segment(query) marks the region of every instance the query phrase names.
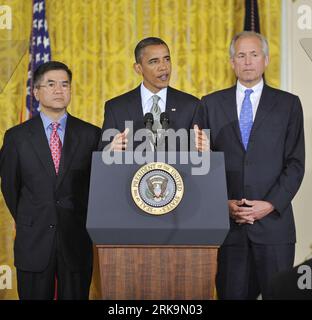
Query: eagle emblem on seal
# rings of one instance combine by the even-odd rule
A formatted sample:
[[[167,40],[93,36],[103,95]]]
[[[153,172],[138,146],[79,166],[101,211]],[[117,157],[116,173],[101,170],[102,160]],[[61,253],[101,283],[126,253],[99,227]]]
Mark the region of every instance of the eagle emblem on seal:
[[[169,192],[167,189],[168,182],[167,178],[161,175],[156,175],[149,177],[146,181],[147,186],[146,191],[146,197],[157,202],[159,202],[163,200],[168,196]]]

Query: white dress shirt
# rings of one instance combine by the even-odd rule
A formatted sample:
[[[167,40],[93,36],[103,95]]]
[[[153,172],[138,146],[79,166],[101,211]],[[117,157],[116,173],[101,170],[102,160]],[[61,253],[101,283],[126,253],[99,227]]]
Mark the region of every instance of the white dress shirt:
[[[161,112],[165,112],[166,107],[167,89],[168,88],[164,88],[155,94],[146,88],[142,82],[140,89],[141,93],[142,107],[143,113],[144,115],[149,112],[150,112],[153,102],[152,96],[156,95],[160,97],[158,104],[161,110]]]
[[[239,119],[243,101],[245,96],[245,90],[248,89],[252,89],[253,91],[250,96],[251,104],[252,102],[253,117],[253,121],[254,121],[259,103],[263,88],[264,84],[263,79],[261,79],[261,81],[253,87],[252,88],[248,88],[244,86],[238,81],[237,82],[236,96],[237,108],[238,119]]]

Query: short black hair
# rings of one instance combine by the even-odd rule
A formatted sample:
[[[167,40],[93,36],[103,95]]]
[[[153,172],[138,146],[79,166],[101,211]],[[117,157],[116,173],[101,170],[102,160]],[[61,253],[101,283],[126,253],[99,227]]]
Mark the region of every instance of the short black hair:
[[[143,49],[148,46],[153,45],[165,45],[168,49],[169,52],[169,48],[167,44],[162,39],[155,37],[147,37],[149,38],[142,39],[136,46],[134,52],[136,64],[141,62],[141,57]]]
[[[56,70],[62,70],[66,71],[68,75],[69,81],[71,84],[72,77],[72,73],[68,66],[61,62],[57,61],[50,61],[42,64],[35,70],[33,80],[34,88],[42,78],[45,73],[49,71]]]

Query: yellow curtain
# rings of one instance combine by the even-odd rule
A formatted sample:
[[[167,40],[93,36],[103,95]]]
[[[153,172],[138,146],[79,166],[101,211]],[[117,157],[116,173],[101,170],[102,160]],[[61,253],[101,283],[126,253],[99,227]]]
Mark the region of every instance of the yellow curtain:
[[[32,5],[32,0],[27,0],[23,1],[19,0],[1,0],[1,5],[7,5],[11,7],[12,13],[12,30],[0,29],[0,76],[1,80],[0,93],[0,145],[2,145],[2,139],[5,131],[20,122],[21,112],[26,90],[25,85],[27,78],[27,70],[28,58],[25,54],[28,49],[28,41],[30,33]],[[12,289],[6,290],[0,288],[0,299],[17,299],[16,284],[16,275],[13,266],[13,244],[15,232],[13,221],[5,205],[2,195],[0,197],[0,265],[9,265],[12,269],[13,274]]]
[[[104,101],[138,86],[141,80],[133,71],[133,51],[137,42],[146,36],[155,36],[163,38],[169,44],[173,65],[173,71],[171,81],[172,86],[200,97],[205,94],[233,85],[235,79],[229,64],[228,47],[232,36],[243,29],[244,9],[244,0],[123,0],[116,1],[105,0],[46,0],[46,8],[53,59],[65,62],[73,70],[73,96],[69,111],[74,115],[99,126],[102,126]],[[27,74],[28,54],[24,54],[0,96],[0,140],[8,128],[20,122],[21,113],[25,108],[25,86]],[[271,48],[271,63],[266,75],[267,83],[279,87],[280,0],[259,0],[261,31],[268,38]],[[11,5],[13,17],[13,29],[9,31],[0,30],[0,40],[28,40],[30,32],[32,7],[32,0],[2,0],[1,4]],[[0,201],[0,265],[7,264],[13,266],[13,249],[14,229],[12,221],[1,196]],[[90,298],[96,299],[100,297],[98,270],[96,264]],[[0,299],[13,299],[17,298],[15,277],[13,280],[14,290],[0,290]],[[8,62],[0,52],[0,66]],[[23,47],[20,43],[19,51],[23,51]]]
[[[266,80],[268,84],[274,87],[279,88],[280,84],[280,45],[281,23],[281,1],[277,0],[258,0],[259,11],[260,21],[260,28],[261,33],[267,37],[269,43],[270,53],[270,63],[265,75]]]

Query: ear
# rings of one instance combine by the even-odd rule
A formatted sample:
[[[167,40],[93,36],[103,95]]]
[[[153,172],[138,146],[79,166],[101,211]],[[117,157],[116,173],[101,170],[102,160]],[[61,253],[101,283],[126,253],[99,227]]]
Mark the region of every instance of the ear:
[[[138,63],[134,63],[133,67],[134,67],[135,72],[140,75],[142,75],[142,68],[140,64]]]
[[[234,70],[235,66],[234,68],[234,59],[232,56],[230,59],[230,63],[233,70]]]
[[[269,56],[266,56],[265,59],[265,67],[267,67],[269,63]]]
[[[39,102],[39,89],[35,87],[33,90],[33,93],[37,101]]]

